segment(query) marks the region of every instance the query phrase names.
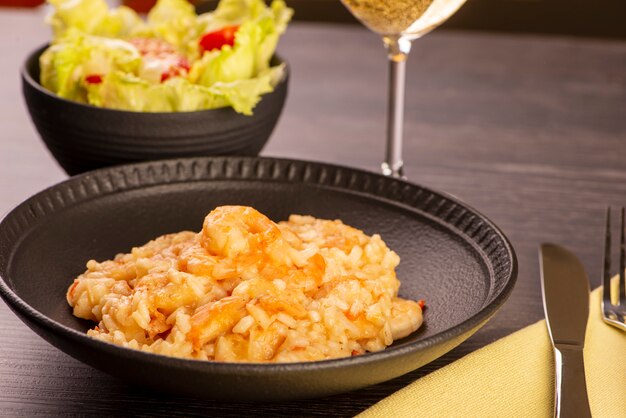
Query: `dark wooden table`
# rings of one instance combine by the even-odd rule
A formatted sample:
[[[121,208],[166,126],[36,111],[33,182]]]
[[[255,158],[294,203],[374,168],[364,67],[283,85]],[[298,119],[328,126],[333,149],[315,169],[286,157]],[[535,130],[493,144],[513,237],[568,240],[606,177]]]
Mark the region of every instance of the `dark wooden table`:
[[[231,404],[165,396],[128,385],[80,363],[37,337],[0,302],[0,416],[192,416],[196,415],[351,416],[420,377],[543,317],[538,274],[537,247],[543,240],[564,244],[582,257],[594,287],[599,284],[603,215],[606,204],[626,204],[626,42],[440,31],[415,43],[408,69],[406,124],[406,171],[410,180],[452,193],[488,215],[510,238],[519,256],[519,281],[510,299],[492,321],[461,346],[436,361],[403,377],[355,392],[322,399],[274,404]],[[289,98],[284,114],[264,154],[327,161],[377,171],[383,151],[386,86],[386,63],[380,40],[360,27],[292,24],[279,49],[293,69]],[[40,189],[66,178],[39,139],[28,118],[19,89],[18,69],[27,52],[47,40],[48,32],[42,23],[43,11],[16,12],[0,11],[0,198],[0,212],[4,212]]]

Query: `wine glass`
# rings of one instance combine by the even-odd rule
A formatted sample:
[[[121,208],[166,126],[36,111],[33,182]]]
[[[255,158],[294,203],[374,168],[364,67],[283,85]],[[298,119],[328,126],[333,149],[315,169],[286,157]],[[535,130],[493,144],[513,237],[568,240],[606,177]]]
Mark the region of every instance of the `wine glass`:
[[[412,41],[431,31],[458,10],[466,0],[341,0],[348,10],[368,28],[382,36],[390,64],[389,79],[389,93],[387,123],[387,139],[385,160],[382,164],[383,175],[404,178],[402,152],[404,105],[405,75],[406,60],[410,51]]]

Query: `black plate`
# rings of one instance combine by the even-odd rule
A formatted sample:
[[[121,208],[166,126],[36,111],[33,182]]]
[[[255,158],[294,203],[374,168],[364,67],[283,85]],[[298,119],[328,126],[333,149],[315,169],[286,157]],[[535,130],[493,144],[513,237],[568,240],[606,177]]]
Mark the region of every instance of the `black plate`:
[[[32,329],[55,346],[86,363],[128,381],[166,391],[217,399],[258,400],[277,400],[315,397],[348,391],[394,378],[417,368],[446,353],[479,329],[505,301],[514,286],[517,270],[515,253],[503,233],[484,216],[452,197],[427,188],[359,170],[309,162],[261,158],[225,157],[173,160],[114,167],[77,176],[37,194],[15,208],[0,222],[0,294],[14,311]],[[205,215],[216,206],[226,204],[251,205],[278,222],[293,213],[308,214],[321,218],[340,219],[371,234],[378,233],[402,258],[397,272],[401,282],[400,296],[427,300],[424,326],[413,335],[398,341],[384,351],[344,359],[288,364],[235,364],[176,359],[123,348],[88,337],[84,332],[93,325],[72,316],[64,295],[74,277],[84,271],[88,258],[107,259],[159,235],[186,229],[199,230]]]

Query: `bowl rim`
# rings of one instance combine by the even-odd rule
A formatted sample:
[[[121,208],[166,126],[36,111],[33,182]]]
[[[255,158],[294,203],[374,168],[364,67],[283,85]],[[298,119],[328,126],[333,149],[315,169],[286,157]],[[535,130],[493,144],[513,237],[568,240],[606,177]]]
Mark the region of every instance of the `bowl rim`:
[[[364,176],[371,176],[393,188],[407,187],[420,189],[465,208],[477,216],[502,240],[506,254],[511,264],[504,285],[498,290],[491,288],[494,293],[474,314],[456,325],[423,339],[394,347],[390,346],[380,351],[355,356],[307,362],[279,363],[223,362],[172,357],[128,348],[94,338],[60,323],[39,312],[15,293],[10,285],[10,279],[0,276],[0,295],[13,310],[35,322],[49,332],[77,342],[99,351],[103,350],[109,354],[130,360],[137,360],[152,364],[157,363],[172,368],[224,374],[235,372],[251,376],[320,371],[348,367],[364,366],[391,358],[400,358],[457,338],[483,324],[495,314],[512,293],[518,274],[518,263],[515,251],[508,238],[498,226],[480,212],[451,194],[400,179],[392,178],[360,169],[315,161],[265,157],[195,157],[143,162],[104,168],[83,173],[53,185],[31,196],[8,211],[0,220],[0,225],[4,224],[8,217],[30,202],[42,198],[53,189],[74,184],[116,172],[154,169],[158,166],[175,166],[182,163],[191,165],[197,161],[217,160],[241,162],[264,161],[286,164],[301,164],[317,166],[323,169],[352,172]],[[172,184],[178,182],[202,181],[202,179],[185,179],[183,180],[167,180],[157,184]],[[450,228],[449,224],[431,214],[424,212],[424,216],[431,217],[434,221]],[[99,192],[96,196],[127,191],[133,187],[127,187],[105,193]],[[395,201],[377,194],[377,198],[404,206],[400,201]],[[147,184],[138,184],[138,188],[147,187]],[[360,191],[351,191],[357,195],[362,195]],[[340,188],[345,191],[352,192],[347,188]]]
[[[96,110],[108,112],[112,115],[149,115],[147,117],[163,117],[166,115],[196,115],[213,111],[231,111],[236,113],[231,106],[212,109],[205,109],[190,111],[156,112],[148,112],[114,109],[96,106],[87,103],[83,103],[61,97],[43,87],[38,80],[35,80],[28,70],[28,63],[32,60],[36,59],[38,60],[45,50],[52,45],[49,41],[34,49],[26,56],[20,68],[20,74],[24,82],[39,93],[53,100],[57,100],[68,105],[71,105],[86,109],[87,111]],[[277,60],[279,64],[284,64],[285,70],[281,78],[272,91],[262,95],[257,107],[261,103],[264,97],[274,94],[282,85],[287,83],[290,77],[290,64],[280,55],[276,53],[272,56],[272,60]]]

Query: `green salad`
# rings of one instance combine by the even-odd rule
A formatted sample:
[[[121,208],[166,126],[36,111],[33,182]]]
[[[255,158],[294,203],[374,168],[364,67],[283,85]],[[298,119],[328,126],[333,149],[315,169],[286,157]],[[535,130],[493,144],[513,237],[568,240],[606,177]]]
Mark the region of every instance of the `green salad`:
[[[250,115],[263,94],[271,92],[284,75],[284,64],[271,66],[270,61],[275,51],[280,35],[284,32],[293,12],[282,0],[273,0],[269,6],[262,0],[221,0],[215,11],[197,16],[192,5],[186,0],[159,0],[144,21],[132,9],[122,6],[110,10],[105,0],[49,0],[55,11],[47,18],[54,35],[51,44],[40,57],[40,84],[63,98],[106,108],[145,112],[167,112],[203,110],[230,106],[240,113]]]

